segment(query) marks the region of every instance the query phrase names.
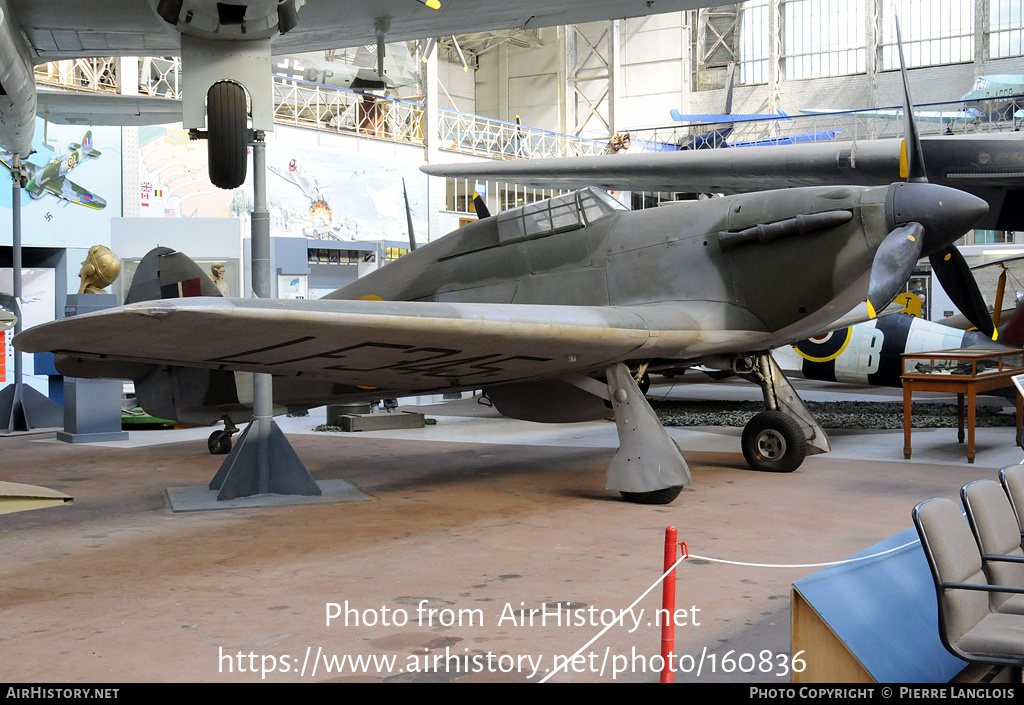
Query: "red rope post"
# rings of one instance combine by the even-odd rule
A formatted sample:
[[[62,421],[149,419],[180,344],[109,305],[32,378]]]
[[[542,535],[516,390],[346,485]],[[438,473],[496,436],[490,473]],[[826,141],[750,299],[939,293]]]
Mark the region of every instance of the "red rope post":
[[[672,569],[663,582],[663,588],[661,638],[661,653],[663,660],[663,666],[660,679],[660,683],[674,683],[674,676],[672,665],[674,654],[674,622],[673,618],[676,606],[676,572],[673,566],[676,561],[678,547],[677,536],[677,530],[675,526],[668,526],[665,533],[664,560],[663,573]]]

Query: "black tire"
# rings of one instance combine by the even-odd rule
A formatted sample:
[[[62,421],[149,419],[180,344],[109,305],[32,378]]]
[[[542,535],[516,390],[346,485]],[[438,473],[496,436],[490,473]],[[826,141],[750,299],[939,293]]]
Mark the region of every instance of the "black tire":
[[[632,503],[654,505],[662,505],[670,503],[676,499],[682,490],[684,486],[675,486],[648,492],[631,492],[619,491],[624,499]]]
[[[216,455],[228,454],[232,446],[232,440],[231,435],[224,431],[215,431],[208,437],[208,449],[211,454]]]
[[[759,413],[748,422],[742,434],[742,451],[747,462],[753,470],[771,472],[793,472],[801,465],[807,453],[806,440],[797,421],[785,413],[773,410]]]
[[[211,86],[207,96],[207,111],[208,165],[210,180],[216,186],[223,189],[237,188],[244,182],[247,170],[249,132],[247,122],[247,107],[245,90],[239,85],[225,80]]]
[[[645,372],[638,383],[638,387],[642,395],[646,395],[649,390],[650,386],[650,378],[649,373]]]

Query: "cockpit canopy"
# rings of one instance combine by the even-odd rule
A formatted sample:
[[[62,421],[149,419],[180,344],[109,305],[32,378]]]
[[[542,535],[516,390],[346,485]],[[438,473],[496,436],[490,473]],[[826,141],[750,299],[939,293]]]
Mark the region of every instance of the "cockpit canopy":
[[[499,243],[503,245],[522,240],[537,238],[585,227],[611,215],[616,211],[628,209],[605,192],[597,189],[586,188],[581,190],[506,210],[497,215]]]

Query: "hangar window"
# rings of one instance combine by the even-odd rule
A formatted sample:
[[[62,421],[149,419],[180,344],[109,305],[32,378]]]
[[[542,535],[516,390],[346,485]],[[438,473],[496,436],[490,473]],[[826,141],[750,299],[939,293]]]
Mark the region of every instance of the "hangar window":
[[[784,63],[786,79],[804,79],[866,72],[866,30],[865,17],[867,13],[865,0],[788,0],[784,6]]]
[[[882,70],[899,70],[899,58],[893,14],[898,8],[906,63],[909,68],[922,66],[939,65],[972,61],[974,57],[974,21],[975,5],[974,0],[943,0],[939,3],[932,0],[884,0],[882,8],[882,32]]]
[[[497,216],[500,244],[506,244],[520,240],[541,237],[584,227],[610,215],[617,210],[626,210],[624,206],[604,192],[589,188],[501,212]]]
[[[990,0],[990,58],[1024,55],[1024,9],[1020,0]]]
[[[769,8],[767,0],[748,0],[742,7],[740,46],[740,58],[738,66],[738,82],[744,85],[768,83],[769,51]]]

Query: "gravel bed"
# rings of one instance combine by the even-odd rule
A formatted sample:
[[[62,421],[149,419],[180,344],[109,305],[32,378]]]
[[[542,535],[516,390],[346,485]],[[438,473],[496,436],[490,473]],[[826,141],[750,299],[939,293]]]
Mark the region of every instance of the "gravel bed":
[[[743,426],[756,414],[765,409],[761,402],[739,402],[695,401],[683,402],[650,400],[651,405],[664,426]],[[845,429],[903,429],[903,402],[805,402],[822,428]],[[957,426],[956,408],[955,404],[931,403],[914,403],[912,410],[913,428],[953,428]],[[992,406],[978,406],[976,413],[976,427],[1015,427],[1015,413],[1004,413],[1001,408]]]

